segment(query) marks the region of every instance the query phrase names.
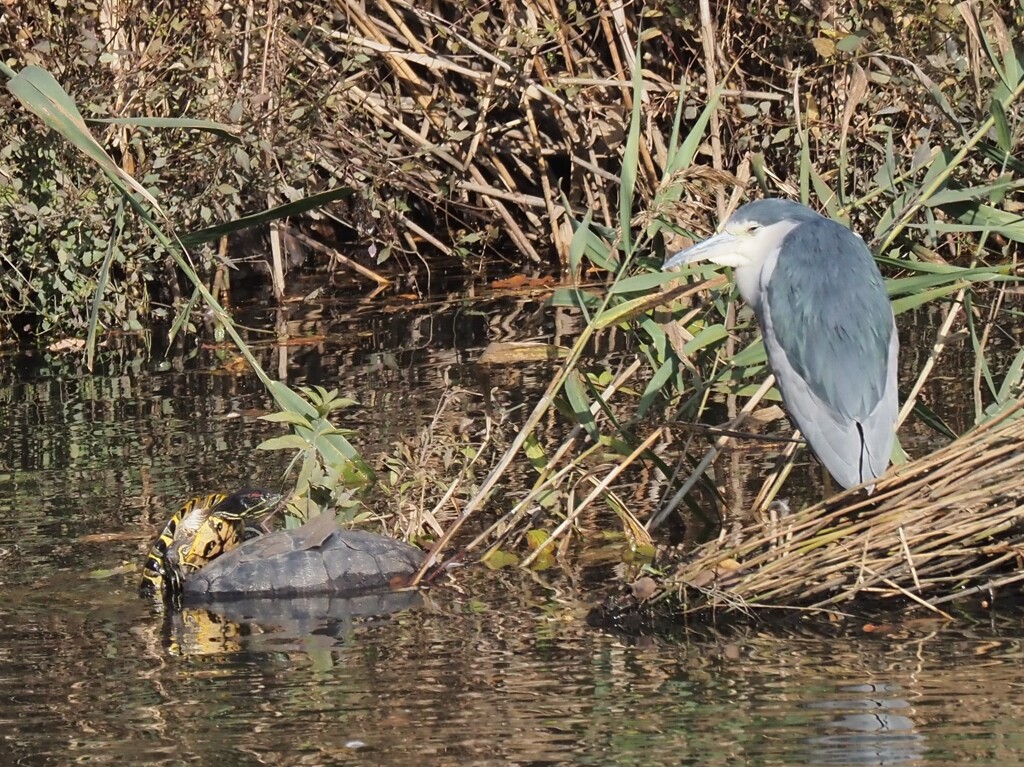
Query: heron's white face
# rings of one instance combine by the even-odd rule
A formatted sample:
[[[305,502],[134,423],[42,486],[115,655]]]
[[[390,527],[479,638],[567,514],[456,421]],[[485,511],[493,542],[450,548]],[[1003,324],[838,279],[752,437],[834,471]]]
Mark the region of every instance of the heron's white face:
[[[799,222],[784,220],[769,224],[761,224],[753,219],[729,219],[722,232],[673,255],[666,261],[663,268],[667,269],[705,260],[717,264],[734,268],[737,285],[744,300],[753,305],[757,305],[759,298],[759,277],[766,260],[776,255],[783,239]]]

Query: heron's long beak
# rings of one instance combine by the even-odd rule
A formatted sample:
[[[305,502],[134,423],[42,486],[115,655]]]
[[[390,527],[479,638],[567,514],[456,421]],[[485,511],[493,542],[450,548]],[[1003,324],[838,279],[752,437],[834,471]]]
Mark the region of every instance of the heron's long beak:
[[[677,253],[667,259],[663,266],[663,270],[669,269],[704,260],[708,260],[721,265],[732,266],[740,265],[741,262],[737,260],[736,248],[738,238],[727,231],[723,231],[707,239]]]

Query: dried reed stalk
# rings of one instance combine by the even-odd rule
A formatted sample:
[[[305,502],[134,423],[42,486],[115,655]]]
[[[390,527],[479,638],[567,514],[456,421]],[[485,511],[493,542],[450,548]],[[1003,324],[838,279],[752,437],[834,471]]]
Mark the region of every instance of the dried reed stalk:
[[[667,585],[684,596],[688,611],[734,609],[762,605],[819,608],[838,605],[869,595],[875,599],[899,596],[933,606],[978,593],[1024,577],[1024,491],[1020,479],[1024,463],[1024,397],[997,417],[929,456],[893,470],[877,483],[874,495],[852,490],[771,523],[751,525],[704,545],[669,577]]]
[[[331,148],[316,159],[330,173],[373,188],[386,222],[384,234],[395,228],[409,247],[457,252],[459,234],[486,231],[486,241],[504,240],[520,253],[522,263],[568,265],[572,229],[564,202],[600,211],[607,227],[614,224],[623,130],[628,126],[638,22],[634,8],[601,2],[592,16],[565,17],[566,6],[544,0],[481,8],[468,15],[464,5],[446,2],[425,5],[399,0],[372,4],[335,0],[336,17],[286,40],[309,74],[344,71],[325,99],[324,118],[332,125]],[[664,170],[647,148],[658,144],[670,115],[680,74],[678,65],[668,64],[649,79],[660,87],[658,119],[645,120],[641,145],[641,188],[653,189]],[[648,47],[664,44],[660,35]],[[604,44],[594,47],[595,34]],[[424,225],[432,217],[438,226]]]

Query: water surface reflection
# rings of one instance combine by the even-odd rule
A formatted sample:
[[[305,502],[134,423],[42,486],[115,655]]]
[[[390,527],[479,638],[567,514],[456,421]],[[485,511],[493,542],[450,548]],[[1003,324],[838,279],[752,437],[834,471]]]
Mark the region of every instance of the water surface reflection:
[[[255,378],[231,373],[218,350],[173,363],[114,360],[108,374],[87,375],[70,366],[34,368],[5,385],[0,397],[0,764],[63,765],[71,763],[176,764],[203,759],[215,764],[698,764],[1010,764],[1024,762],[1020,624],[1015,619],[971,633],[942,626],[908,628],[904,635],[837,637],[751,629],[722,638],[679,635],[633,639],[588,627],[584,616],[599,596],[558,577],[463,569],[398,611],[370,618],[354,610],[333,622],[305,624],[263,616],[264,625],[235,625],[229,616],[181,615],[178,624],[135,597],[138,560],[168,508],[193,493],[275,481],[288,457],[254,451],[275,429],[255,417],[270,406]],[[380,315],[338,350],[263,349],[269,369],[285,369],[292,381],[340,387],[362,404],[351,413],[363,430],[369,455],[433,417],[440,392],[454,381],[525,402],[547,382],[546,370],[480,371],[470,362],[483,344],[500,334],[520,335],[533,314],[523,310],[521,329],[452,306],[446,315],[428,312],[410,329]]]
[[[633,640],[585,627],[576,595],[531,579],[481,577],[466,571],[452,583],[424,594],[423,604],[390,616],[354,621],[338,635],[311,633],[298,645],[265,633],[242,634],[213,654],[168,654],[161,620],[147,606],[96,581],[84,581],[55,593],[26,594],[0,610],[2,664],[0,734],[6,764],[65,764],[75,761],[158,764],[214,759],[216,764],[275,763],[474,764],[944,764],[966,759],[974,763],[1013,764],[1024,758],[1024,716],[1018,692],[1024,681],[1018,629],[1004,624],[999,636],[970,636],[950,630],[884,639],[750,631],[727,639],[668,637]]]

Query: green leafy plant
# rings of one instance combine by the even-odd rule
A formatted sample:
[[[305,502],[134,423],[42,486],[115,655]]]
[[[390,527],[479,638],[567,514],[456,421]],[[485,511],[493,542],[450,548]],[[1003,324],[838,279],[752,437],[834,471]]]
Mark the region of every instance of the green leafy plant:
[[[24,106],[98,165],[126,203],[174,260],[225,333],[233,342],[280,408],[279,412],[270,418],[291,424],[293,434],[270,441],[269,446],[298,449],[302,464],[298,479],[297,502],[305,502],[304,513],[318,511],[327,503],[341,500],[340,486],[353,486],[372,481],[373,474],[346,438],[345,433],[335,428],[328,419],[331,413],[349,406],[351,402],[321,389],[305,389],[308,400],[284,384],[269,377],[239,334],[231,317],[213,296],[197,273],[184,247],[176,236],[163,231],[171,228],[169,219],[154,196],[114,162],[92,135],[73,100],[48,72],[38,67],[25,67],[18,75],[0,61],[0,71],[9,77],[8,87]],[[94,300],[90,328],[89,361],[91,365],[97,319]]]
[[[329,417],[356,404],[354,400],[340,396],[337,390],[330,391],[318,386],[300,388],[301,397],[275,381],[278,403],[284,403],[280,411],[261,417],[265,421],[290,425],[292,433],[268,439],[258,446],[262,450],[294,450],[294,456],[286,472],[286,476],[297,470],[294,485],[294,493],[288,506],[300,520],[307,519],[328,508],[335,508],[346,521],[354,519],[358,508],[352,497],[352,490],[366,486],[374,481],[374,473],[347,439],[354,431],[336,428]]]

